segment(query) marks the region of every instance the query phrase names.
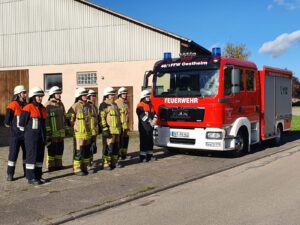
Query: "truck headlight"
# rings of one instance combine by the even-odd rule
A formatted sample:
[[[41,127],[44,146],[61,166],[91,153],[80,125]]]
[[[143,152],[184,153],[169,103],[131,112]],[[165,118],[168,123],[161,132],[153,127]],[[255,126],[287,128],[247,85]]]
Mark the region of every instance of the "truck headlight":
[[[222,132],[207,132],[206,134],[206,138],[209,139],[215,139],[219,140],[222,139],[223,135],[222,136]]]

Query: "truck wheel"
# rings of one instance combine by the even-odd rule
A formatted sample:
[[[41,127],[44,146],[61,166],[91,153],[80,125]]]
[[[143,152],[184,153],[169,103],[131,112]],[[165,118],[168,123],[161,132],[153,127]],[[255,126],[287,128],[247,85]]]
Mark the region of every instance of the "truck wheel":
[[[236,137],[236,145],[235,149],[232,153],[232,156],[235,157],[240,157],[246,154],[246,153],[248,149],[248,139],[247,132],[246,132],[242,129],[240,129]]]
[[[273,140],[273,145],[277,146],[281,144],[282,140],[283,129],[282,128],[281,124],[280,124],[277,126],[275,138]]]

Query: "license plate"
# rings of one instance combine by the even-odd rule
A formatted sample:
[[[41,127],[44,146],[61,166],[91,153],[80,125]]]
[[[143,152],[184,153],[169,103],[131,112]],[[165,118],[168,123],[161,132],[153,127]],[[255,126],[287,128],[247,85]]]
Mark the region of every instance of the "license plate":
[[[177,131],[171,131],[170,137],[171,135],[171,137],[180,138],[188,138],[189,136],[189,132]]]

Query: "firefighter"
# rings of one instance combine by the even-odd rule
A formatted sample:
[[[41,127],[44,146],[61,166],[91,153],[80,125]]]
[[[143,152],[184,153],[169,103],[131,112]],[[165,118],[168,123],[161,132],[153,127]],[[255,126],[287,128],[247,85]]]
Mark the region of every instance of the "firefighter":
[[[97,97],[97,93],[93,90],[89,90],[88,93],[88,100],[87,100],[90,105],[92,110],[91,115],[91,150],[90,148],[91,154],[91,159],[89,167],[90,167],[89,172],[90,170],[93,174],[94,170],[93,167],[96,166],[96,163],[93,163],[93,154],[96,154],[97,152],[97,137],[99,126],[99,118],[98,109],[95,104],[95,101]]]
[[[6,115],[4,121],[5,127],[10,127],[11,133],[9,152],[8,160],[7,175],[7,181],[13,181],[15,171],[15,167],[19,152],[21,146],[22,150],[23,162],[24,177],[25,175],[25,164],[26,156],[24,140],[24,132],[19,130],[19,121],[21,113],[22,108],[26,105],[27,90],[23,85],[19,85],[14,88],[14,94],[12,102],[8,104],[6,111]]]
[[[136,111],[138,118],[138,125],[140,141],[140,162],[147,162],[156,160],[156,159],[153,155],[153,128],[156,122],[157,118],[150,100],[150,91],[148,90],[143,90],[140,97],[140,101],[138,105],[137,106]]]
[[[88,91],[84,88],[78,88],[75,92],[75,103],[71,107],[67,113],[71,115],[70,120],[72,126],[74,130],[74,147],[73,168],[74,174],[78,176],[83,176],[88,175],[88,166],[90,162],[91,154],[90,155],[91,135],[91,126],[90,122],[92,109],[89,103],[87,103],[87,99]]]
[[[103,154],[102,165],[103,169],[108,169],[112,170],[116,168],[118,159],[119,149],[119,139],[121,128],[120,113],[118,107],[114,102],[115,94],[116,94],[115,90],[111,87],[104,88],[103,97],[103,101],[100,105],[99,109],[100,113],[102,133],[103,147]]]
[[[121,126],[120,143],[120,150],[119,155],[123,161],[124,160],[125,160],[127,156],[127,152],[129,141],[128,128],[129,116],[127,100],[127,96],[128,92],[127,88],[123,87],[120,87],[118,91],[118,99],[114,101],[117,105],[120,111],[120,117],[122,128]]]
[[[47,149],[48,147],[47,161],[48,171],[51,172],[57,170],[63,169],[62,159],[64,150],[65,125],[65,109],[64,105],[61,100],[62,89],[57,86],[52,86],[49,91],[49,98],[45,105],[47,112],[46,128],[47,134]]]
[[[45,144],[46,140],[46,129],[45,122],[47,115],[46,108],[42,104],[42,100],[44,95],[44,91],[38,87],[33,87],[29,92],[29,102],[23,109],[21,113],[20,120],[20,130],[25,130],[24,137],[25,144],[26,150],[26,176],[29,184],[40,185],[46,181],[42,178],[42,169],[44,157]]]

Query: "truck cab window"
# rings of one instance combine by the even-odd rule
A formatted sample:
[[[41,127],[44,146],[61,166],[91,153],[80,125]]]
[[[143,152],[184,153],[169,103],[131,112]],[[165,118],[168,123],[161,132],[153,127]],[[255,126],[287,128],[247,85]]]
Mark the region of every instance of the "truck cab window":
[[[254,71],[251,71],[247,70],[246,73],[246,77],[247,91],[254,91],[255,89],[255,78],[254,74],[255,75]]]
[[[230,95],[231,93],[232,81],[231,74],[233,67],[228,67],[224,69],[224,95]]]
[[[244,91],[244,79],[243,70],[240,70],[240,91]]]
[[[156,73],[154,77],[154,93],[155,97],[203,97],[214,96],[217,94],[219,85],[219,70],[211,69],[205,70],[194,70],[184,71],[168,72]]]

